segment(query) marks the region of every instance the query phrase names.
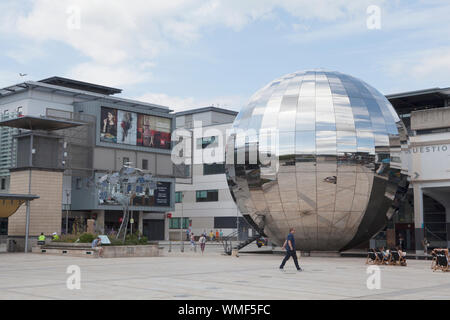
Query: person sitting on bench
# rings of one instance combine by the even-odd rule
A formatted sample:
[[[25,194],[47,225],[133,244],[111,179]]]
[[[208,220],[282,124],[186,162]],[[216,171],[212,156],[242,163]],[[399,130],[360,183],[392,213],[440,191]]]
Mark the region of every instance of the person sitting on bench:
[[[99,253],[99,257],[102,257],[103,252],[103,248],[101,246],[101,239],[102,238],[98,237],[97,238],[93,240],[91,246],[93,249],[97,249]]]
[[[41,232],[41,234],[38,238],[38,245],[45,245],[46,237],[43,232],[42,234]]]

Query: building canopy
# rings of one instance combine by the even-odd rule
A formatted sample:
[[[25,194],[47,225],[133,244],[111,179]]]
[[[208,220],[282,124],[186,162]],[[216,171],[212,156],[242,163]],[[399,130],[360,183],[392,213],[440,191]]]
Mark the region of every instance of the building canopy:
[[[39,198],[39,196],[33,195],[11,194],[0,194],[0,218],[7,218],[14,214],[22,204],[29,200],[33,200]]]

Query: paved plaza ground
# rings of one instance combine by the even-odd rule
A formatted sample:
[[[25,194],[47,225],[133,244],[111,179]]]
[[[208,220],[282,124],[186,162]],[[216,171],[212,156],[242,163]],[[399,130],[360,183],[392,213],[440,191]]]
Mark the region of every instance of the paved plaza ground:
[[[243,254],[239,257],[222,256],[218,251],[203,255],[189,251],[182,253],[174,250],[162,257],[146,258],[93,259],[33,254],[0,254],[0,299],[201,299],[267,299],[271,300],[284,299],[450,299],[450,273],[434,272],[430,269],[430,261],[410,260],[408,267],[381,266],[381,290],[369,290],[366,284],[367,278],[365,258],[336,258],[302,257],[300,262],[305,271],[299,273],[295,270],[292,260],[288,262],[284,272],[277,269],[283,256],[268,254]],[[69,276],[66,272],[69,265],[79,265],[81,272],[81,290],[69,290],[65,284]]]

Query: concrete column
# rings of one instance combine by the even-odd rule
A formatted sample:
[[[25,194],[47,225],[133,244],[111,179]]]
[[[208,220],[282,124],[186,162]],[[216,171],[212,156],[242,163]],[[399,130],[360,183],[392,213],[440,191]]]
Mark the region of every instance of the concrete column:
[[[142,235],[143,233],[143,211],[139,211],[138,222],[138,229],[140,234]]]
[[[446,205],[446,222],[447,240],[447,248],[450,248],[450,207],[447,207]]]
[[[415,242],[416,254],[424,254],[423,246],[422,244],[424,237],[424,220],[423,197],[423,192],[421,186],[418,184],[414,184],[413,188],[414,194],[414,212],[415,234]]]
[[[103,210],[97,210],[99,211],[95,211],[95,212],[97,216],[95,230],[100,234],[105,234],[105,211]]]
[[[170,240],[169,237],[170,237],[169,228],[169,218],[167,217],[167,213],[165,213],[164,224],[165,230],[165,234],[164,238],[166,241]]]

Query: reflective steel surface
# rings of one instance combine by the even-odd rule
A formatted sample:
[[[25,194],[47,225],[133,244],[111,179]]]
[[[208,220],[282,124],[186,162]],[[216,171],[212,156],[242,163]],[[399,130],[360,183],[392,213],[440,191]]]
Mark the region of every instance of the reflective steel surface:
[[[405,178],[400,174],[401,165],[391,160],[392,152],[400,152],[400,143],[406,139],[403,125],[389,101],[378,91],[363,81],[348,75],[337,72],[319,71],[304,71],[286,75],[273,81],[253,95],[248,105],[241,110],[233,125],[233,133],[227,143],[227,179],[232,194],[241,212],[248,221],[278,244],[282,244],[291,226],[296,229],[296,250],[311,251],[320,250],[331,251],[347,249],[367,240],[385,226],[387,219],[395,210],[397,187]],[[272,163],[262,162],[261,154],[267,151]],[[252,155],[254,150],[258,150],[259,158]]]

